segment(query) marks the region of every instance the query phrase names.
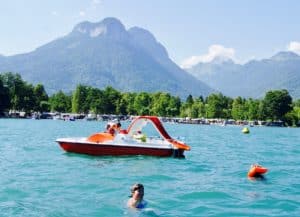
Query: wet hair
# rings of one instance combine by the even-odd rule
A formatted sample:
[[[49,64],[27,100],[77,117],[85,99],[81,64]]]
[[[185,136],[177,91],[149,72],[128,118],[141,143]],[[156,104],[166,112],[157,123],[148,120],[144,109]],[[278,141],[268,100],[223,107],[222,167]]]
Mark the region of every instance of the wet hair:
[[[142,190],[144,196],[144,186],[142,184],[138,183],[134,184],[131,188],[131,194],[132,194],[137,190]]]

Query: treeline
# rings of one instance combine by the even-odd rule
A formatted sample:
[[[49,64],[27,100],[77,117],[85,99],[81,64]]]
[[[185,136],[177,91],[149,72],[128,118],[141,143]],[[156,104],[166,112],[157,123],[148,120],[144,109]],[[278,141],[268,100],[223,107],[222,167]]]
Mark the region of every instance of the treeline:
[[[242,120],[280,120],[284,121],[289,125],[296,125],[300,119],[300,100],[293,101],[287,90],[280,90],[268,91],[265,95],[263,99],[241,98],[243,97],[232,98],[225,96],[220,93],[214,93],[205,98],[201,96],[195,97],[190,95],[184,101],[179,98],[163,92],[149,93],[144,92],[136,93],[123,93],[118,91],[111,87],[107,87],[103,90],[83,85],[78,85],[74,91],[68,94],[60,91],[50,96],[48,96],[42,84],[34,86],[22,80],[21,75],[10,73],[5,73],[0,75],[0,113],[10,110],[23,111],[27,113],[35,112],[61,112],[107,114],[140,115],[153,115],[169,117],[216,118]]]

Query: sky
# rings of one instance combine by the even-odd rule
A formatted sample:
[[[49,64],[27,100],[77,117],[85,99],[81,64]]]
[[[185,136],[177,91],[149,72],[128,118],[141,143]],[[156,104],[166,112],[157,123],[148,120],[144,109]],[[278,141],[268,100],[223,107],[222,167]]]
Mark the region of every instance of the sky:
[[[280,51],[292,51],[300,54],[300,1],[296,0],[245,0],[241,1],[231,0],[188,0],[184,1],[174,0],[55,0],[48,1],[32,0],[1,0],[0,13],[0,24],[1,28],[0,39],[0,54],[7,56],[29,52],[48,42],[63,36],[71,32],[74,26],[83,21],[98,22],[107,17],[116,17],[124,24],[127,29],[136,26],[148,29],[167,50],[171,59],[184,68],[188,68],[200,62],[208,62],[218,56],[232,59],[238,63],[244,63],[250,60],[268,58]]]

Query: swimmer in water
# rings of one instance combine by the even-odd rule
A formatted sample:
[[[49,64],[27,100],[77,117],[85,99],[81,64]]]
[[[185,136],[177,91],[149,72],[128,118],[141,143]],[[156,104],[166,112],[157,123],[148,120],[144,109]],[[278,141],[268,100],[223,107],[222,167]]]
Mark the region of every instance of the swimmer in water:
[[[138,184],[134,184],[131,188],[131,197],[128,201],[127,205],[131,208],[142,209],[146,207],[146,201],[143,200],[144,194],[144,186],[142,184],[136,183]]]

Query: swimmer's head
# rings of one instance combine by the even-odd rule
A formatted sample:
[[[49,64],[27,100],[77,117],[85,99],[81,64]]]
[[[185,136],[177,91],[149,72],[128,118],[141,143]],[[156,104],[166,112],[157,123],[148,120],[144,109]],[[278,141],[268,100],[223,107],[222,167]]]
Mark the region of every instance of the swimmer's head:
[[[135,196],[142,198],[143,198],[144,194],[144,186],[142,184],[138,183],[134,184],[131,188],[131,196],[137,195]]]

